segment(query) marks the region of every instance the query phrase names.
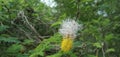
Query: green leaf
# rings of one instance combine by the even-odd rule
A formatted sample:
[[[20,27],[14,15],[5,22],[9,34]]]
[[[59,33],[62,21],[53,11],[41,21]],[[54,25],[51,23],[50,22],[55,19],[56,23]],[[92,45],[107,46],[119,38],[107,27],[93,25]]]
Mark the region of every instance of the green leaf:
[[[0,28],[0,32],[1,32],[7,29],[8,27],[9,29],[9,27],[5,25],[1,25]]]
[[[25,39],[23,43],[23,44],[28,45],[33,43],[34,41],[33,40]]]
[[[112,39],[113,39],[113,34],[109,34],[105,36],[105,40],[108,41]]]
[[[89,53],[87,57],[97,57],[95,55],[91,55]]]
[[[45,39],[36,47],[34,51],[30,56],[31,57],[38,56],[36,55],[44,56],[44,51],[49,49],[53,47],[50,46],[52,45],[51,42],[54,43],[58,43],[59,41],[59,44],[61,39],[59,34],[57,33],[55,34],[53,34],[55,35],[49,38],[50,39]]]
[[[53,27],[61,24],[61,21],[58,21],[54,23],[50,26]]]
[[[110,20],[109,19],[105,19],[102,21],[102,25],[105,26],[109,24],[110,22]]]
[[[9,42],[20,43],[20,42],[17,38],[13,37],[4,37],[0,36],[0,41]]]
[[[46,57],[61,57],[62,53],[60,52],[57,53],[49,56]]]
[[[23,46],[19,44],[13,44],[12,46],[8,47],[7,52],[13,53],[17,53],[25,48],[23,47],[25,46]]]
[[[94,0],[81,0],[81,2],[89,2]]]
[[[97,42],[92,45],[98,48],[101,48],[102,47],[101,43]]]
[[[107,49],[106,52],[107,53],[111,52],[115,52],[115,49],[113,48],[109,48],[111,49]]]
[[[79,41],[75,41],[73,44],[73,47],[81,46],[82,44],[83,43]]]

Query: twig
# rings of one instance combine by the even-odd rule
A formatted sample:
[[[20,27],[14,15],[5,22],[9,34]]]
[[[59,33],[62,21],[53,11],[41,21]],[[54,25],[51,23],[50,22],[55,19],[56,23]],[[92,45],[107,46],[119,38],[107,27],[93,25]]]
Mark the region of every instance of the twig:
[[[96,53],[96,57],[98,57],[98,54],[99,50],[97,48]]]
[[[42,41],[43,39],[43,37],[39,35],[39,34],[36,30],[32,24],[31,25],[27,18],[24,14],[23,10],[22,12],[21,10],[20,13],[22,16],[22,18],[24,18],[26,22],[29,26],[32,31],[36,34],[38,38],[35,38],[39,41]]]
[[[104,47],[103,49],[104,45],[102,45],[102,49],[103,57],[105,57],[105,56]]]
[[[76,0],[77,11],[76,14],[76,20],[80,18],[80,9],[79,4],[80,6],[80,0]]]
[[[21,28],[17,28],[24,33],[26,37],[33,40],[29,35],[30,34],[26,33],[26,31]]]

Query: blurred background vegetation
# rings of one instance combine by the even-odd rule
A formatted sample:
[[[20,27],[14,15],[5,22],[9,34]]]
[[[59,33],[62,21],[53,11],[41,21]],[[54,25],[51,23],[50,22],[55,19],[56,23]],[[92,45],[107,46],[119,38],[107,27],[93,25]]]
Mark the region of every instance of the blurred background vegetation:
[[[0,57],[120,57],[120,0],[0,0]],[[62,36],[58,33],[58,30],[60,26],[62,20],[64,20],[69,17],[76,20],[78,23],[83,24],[83,30],[78,32],[77,37],[74,41],[73,48],[67,53],[60,52],[60,44],[62,40]]]

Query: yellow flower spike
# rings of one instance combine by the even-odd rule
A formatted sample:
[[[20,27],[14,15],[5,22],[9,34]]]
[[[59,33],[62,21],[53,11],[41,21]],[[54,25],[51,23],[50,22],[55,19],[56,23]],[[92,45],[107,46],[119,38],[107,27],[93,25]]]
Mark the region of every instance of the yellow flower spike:
[[[72,47],[73,41],[73,39],[69,38],[63,38],[61,45],[61,50],[65,52],[69,51]]]
[[[61,25],[61,29],[60,27],[59,32],[63,37],[63,39],[61,43],[61,50],[65,52],[69,51],[72,47],[73,41],[75,39],[77,31],[80,29],[82,29],[82,24],[78,24],[75,20],[67,19],[63,21]]]

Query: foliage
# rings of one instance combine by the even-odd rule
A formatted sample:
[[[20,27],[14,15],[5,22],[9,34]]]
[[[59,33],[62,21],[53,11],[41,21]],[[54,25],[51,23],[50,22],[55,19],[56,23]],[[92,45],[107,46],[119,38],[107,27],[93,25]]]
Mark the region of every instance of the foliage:
[[[57,3],[55,4],[56,6],[55,7],[51,7],[47,5],[39,0],[0,0],[0,52],[0,57],[120,57],[120,45],[120,19],[120,6],[119,0],[72,0],[53,0],[53,2]],[[73,47],[69,52],[65,53],[60,50],[60,46],[62,39],[62,37],[58,32],[59,27],[62,21],[63,20],[67,18],[70,18],[75,19],[78,23],[83,24],[83,30],[78,32],[77,34],[77,38],[75,39],[73,43]]]
[[[50,53],[55,52],[59,51],[56,49],[59,49],[59,45],[56,44],[58,44],[62,41],[59,40],[61,40],[60,35],[58,33],[48,39],[44,39],[41,43],[41,44],[38,45],[35,49],[33,53],[30,57],[32,57],[43,56],[43,57],[47,55],[48,53],[49,55],[51,54],[47,52],[52,52]],[[51,51],[52,50],[54,51]]]

